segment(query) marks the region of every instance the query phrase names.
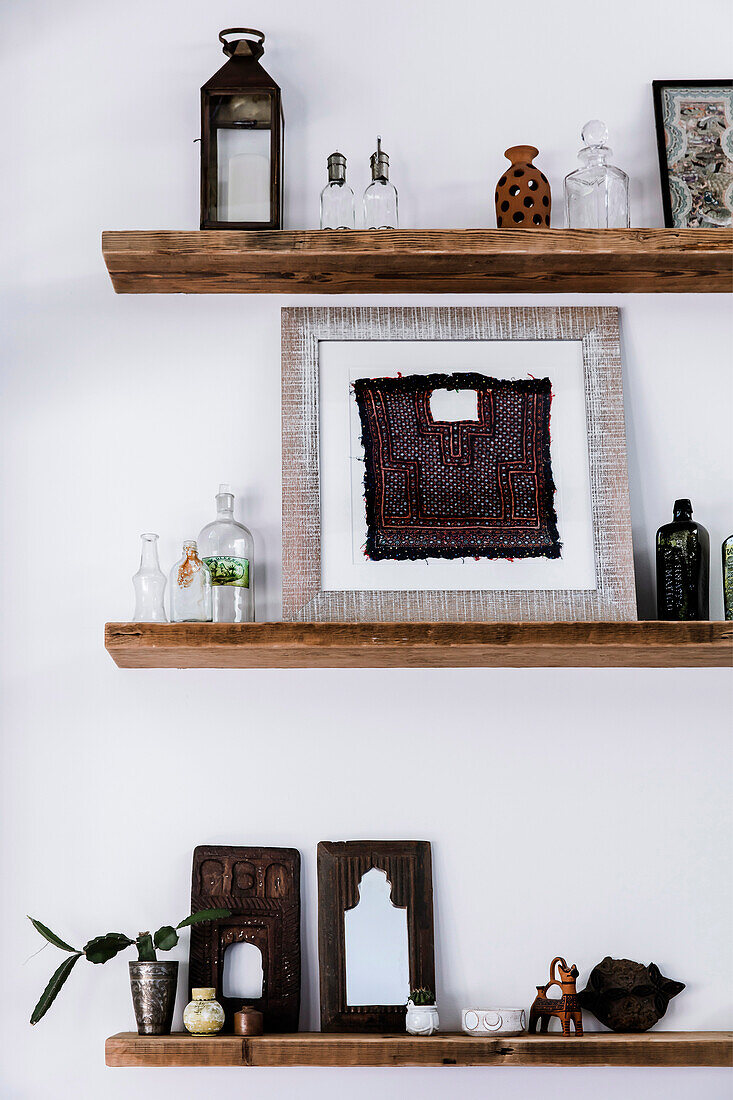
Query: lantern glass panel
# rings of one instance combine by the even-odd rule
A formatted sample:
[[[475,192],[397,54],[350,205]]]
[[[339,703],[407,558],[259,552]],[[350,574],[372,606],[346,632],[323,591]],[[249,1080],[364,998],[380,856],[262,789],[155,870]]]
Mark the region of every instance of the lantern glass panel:
[[[213,96],[211,103],[211,144],[216,158],[217,210],[216,218],[220,222],[255,222],[269,223],[272,217],[271,204],[271,183],[273,98],[266,92]]]

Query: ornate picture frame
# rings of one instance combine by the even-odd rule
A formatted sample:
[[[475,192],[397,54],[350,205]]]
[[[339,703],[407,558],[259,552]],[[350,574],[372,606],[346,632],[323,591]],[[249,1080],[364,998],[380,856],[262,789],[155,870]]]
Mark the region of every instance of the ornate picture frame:
[[[391,887],[391,902],[397,908],[406,909],[410,990],[424,987],[436,994],[435,975],[431,844],[424,841],[366,841],[319,842],[317,849],[319,973],[321,1031],[326,1032],[404,1032],[407,1005],[348,1005],[346,990],[346,949],[345,914],[359,903],[359,884],[366,873],[375,868],[384,872]]]
[[[618,310],[610,307],[381,307],[364,308],[332,307],[282,309],[283,544],[283,621],[613,621],[637,619],[628,489],[618,317]],[[421,341],[454,343],[498,341],[495,352],[521,341],[522,369],[524,377],[532,377],[533,354],[542,342],[571,341],[583,364],[578,369],[582,442],[588,471],[588,539],[591,577],[584,587],[522,588],[482,588],[467,569],[465,587],[414,590],[326,589],[322,586],[321,467],[321,359],[330,349],[321,345],[333,341],[341,348],[351,341],[374,346],[375,355],[404,341],[417,348]],[[328,466],[353,463],[346,441],[341,453],[328,452]]]
[[[708,80],[686,81],[654,80],[652,84],[665,228],[716,228],[730,226],[733,221],[733,80]]]
[[[286,1033],[298,1031],[300,1004],[301,959],[300,936],[300,854],[296,849],[221,845],[205,845],[194,848],[192,867],[191,911],[213,908],[229,909],[230,916],[192,926],[189,953],[189,985],[195,987],[214,987],[226,1014],[225,1029],[231,1031],[234,1013],[246,1002],[263,1013],[265,1031]],[[223,993],[224,957],[228,947],[238,943],[251,943],[261,951],[263,967],[262,995],[258,998],[225,997]]]

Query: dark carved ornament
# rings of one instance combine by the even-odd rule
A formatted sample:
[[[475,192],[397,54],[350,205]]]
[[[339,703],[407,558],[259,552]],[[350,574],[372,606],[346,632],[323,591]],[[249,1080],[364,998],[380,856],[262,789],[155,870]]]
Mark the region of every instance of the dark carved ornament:
[[[589,1010],[605,1026],[616,1032],[642,1032],[650,1029],[665,1015],[670,1000],[685,988],[685,984],[665,977],[656,964],[652,963],[647,966],[627,959],[614,959],[608,956],[592,969],[586,988],[579,995],[582,1008]]]
[[[189,984],[193,987],[214,987],[226,1014],[225,1030],[232,1032],[234,1014],[243,1007],[243,998],[223,997],[222,984],[225,951],[233,944],[244,942],[256,945],[262,954],[263,966],[262,997],[247,1002],[263,1014],[265,1032],[293,1032],[298,1030],[300,999],[300,853],[295,849],[228,846],[199,846],[194,850],[192,880],[192,911],[208,908],[226,908],[232,914],[227,918],[192,926],[189,961]]]

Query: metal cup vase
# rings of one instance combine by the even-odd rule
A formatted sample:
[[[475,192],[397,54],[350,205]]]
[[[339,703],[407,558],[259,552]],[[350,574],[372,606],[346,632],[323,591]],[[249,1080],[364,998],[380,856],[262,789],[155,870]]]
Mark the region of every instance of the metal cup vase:
[[[175,961],[164,961],[140,962],[129,962],[130,985],[139,1035],[170,1035],[175,1002],[179,963]]]

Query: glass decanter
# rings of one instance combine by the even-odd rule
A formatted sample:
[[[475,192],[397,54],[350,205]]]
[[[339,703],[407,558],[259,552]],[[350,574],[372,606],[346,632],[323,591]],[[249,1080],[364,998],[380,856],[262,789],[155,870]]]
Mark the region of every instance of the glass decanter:
[[[140,566],[132,581],[135,593],[135,604],[132,622],[168,622],[164,606],[164,597],[166,578],[160,568],[158,554],[158,535],[154,533],[142,533],[141,538],[141,551]]]
[[[389,157],[381,148],[381,137],[377,137],[377,149],[372,155],[370,161],[372,181],[366,189],[363,198],[364,229],[398,229],[398,197],[396,188],[389,180]]]
[[[582,131],[583,149],[577,154],[583,166],[565,177],[564,184],[566,224],[568,228],[628,228],[630,224],[628,194],[629,180],[624,171],[606,162],[612,151],[607,145],[608,133],[605,123],[598,120],[593,120],[586,123]]]
[[[217,516],[215,521],[206,525],[199,534],[198,547],[211,576],[213,622],[254,622],[254,563],[253,559],[254,541],[251,532],[233,517],[234,497],[228,484],[220,484],[216,500]]]
[[[321,193],[320,200],[320,229],[355,229],[355,206],[354,193],[346,181],[346,157],[337,151],[331,154],[327,159],[328,182]]]
[[[692,520],[692,507],[689,499],[678,499],[674,503],[673,522],[658,528],[656,544],[657,595],[657,617],[661,620],[707,620],[709,616],[709,536],[706,528]]]
[[[170,622],[208,622],[212,620],[212,591],[211,580],[208,568],[199,558],[195,541],[183,542],[183,557],[172,567],[170,575]]]

